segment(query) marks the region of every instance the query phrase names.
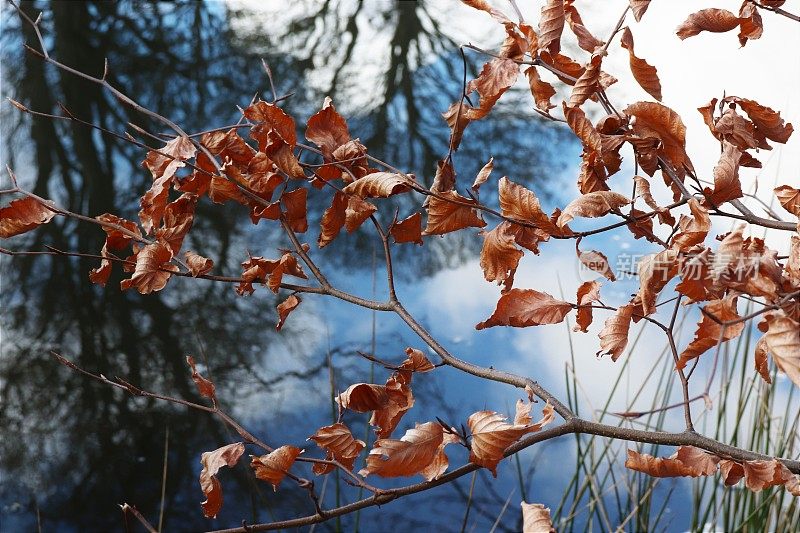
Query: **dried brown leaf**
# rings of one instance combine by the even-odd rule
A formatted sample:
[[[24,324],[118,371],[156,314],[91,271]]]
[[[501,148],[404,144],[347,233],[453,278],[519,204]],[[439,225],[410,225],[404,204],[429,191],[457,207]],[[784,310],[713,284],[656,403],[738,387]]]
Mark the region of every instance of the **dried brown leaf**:
[[[191,369],[191,376],[197,388],[199,393],[203,396],[216,401],[214,384],[199,373],[196,368],[195,362],[192,356],[187,356],[186,359],[187,363]]]
[[[800,217],[800,189],[795,188],[788,185],[782,185],[774,189],[775,194],[778,199],[781,206],[789,212],[798,217]]]
[[[581,284],[577,291],[576,300],[579,307],[577,313],[576,324],[573,328],[573,331],[588,332],[588,328],[592,321],[592,308],[590,304],[599,300],[599,291],[602,283],[595,281],[588,281]]]
[[[628,457],[625,463],[627,468],[647,474],[654,477],[695,477],[713,475],[716,471],[719,458],[691,446],[682,446],[669,458],[661,458],[639,453],[634,450],[627,449]]]
[[[723,144],[723,151],[718,162],[713,171],[714,179],[714,188],[712,192],[708,187],[705,191],[706,197],[703,202],[706,207],[713,206],[719,206],[731,200],[743,197],[738,171],[741,152],[734,144],[724,141]]]
[[[724,9],[709,8],[701,10],[691,14],[676,30],[678,37],[683,40],[689,37],[695,36],[704,31],[720,33],[729,31],[735,28],[739,25],[739,18],[733,13]]]
[[[588,218],[594,218],[603,216],[614,210],[632,202],[624,195],[611,191],[598,191],[582,195],[568,204],[564,209],[558,219],[557,224],[559,227],[563,227],[577,216]]]
[[[513,279],[520,260],[524,254],[521,250],[516,247],[512,224],[505,220],[489,232],[483,232],[484,240],[480,256],[480,265],[483,270],[485,279],[489,281],[495,281],[500,285],[504,285],[505,290],[510,289],[513,284]]]
[[[331,243],[338,235],[345,222],[346,217],[345,214],[348,204],[348,196],[337,190],[334,194],[331,205],[324,212],[320,224],[320,233],[317,243],[320,248],[324,247]]]
[[[220,468],[224,466],[232,467],[236,465],[244,450],[244,444],[240,442],[227,445],[210,452],[204,452],[201,457],[201,462],[203,466],[199,478],[201,488],[206,497],[206,501],[201,503],[204,514],[207,518],[215,518],[222,506],[223,500],[222,488],[220,483],[216,476]]]
[[[487,410],[474,413],[468,418],[467,424],[472,435],[470,462],[489,469],[496,478],[496,465],[502,460],[505,450],[524,435],[530,433],[538,431],[553,420],[555,416],[552,406],[548,403],[543,410],[543,417],[538,423],[516,424],[507,423],[507,417],[496,412]]]
[[[569,106],[575,108],[580,106],[588,99],[592,97],[599,87],[601,75],[602,54],[598,53],[591,57],[584,70],[578,78],[575,83],[568,102]]]
[[[476,191],[488,180],[493,169],[493,157],[490,157],[489,161],[484,165],[478,173],[472,185],[472,189]]]
[[[649,6],[651,0],[629,0],[629,4],[635,20],[639,22],[647,10]]]
[[[635,80],[645,91],[658,101],[662,100],[661,86],[656,67],[649,64],[643,59],[636,56],[634,52],[634,43],[632,33],[627,26],[622,33],[621,42],[622,47],[628,50],[630,68]]]
[[[140,294],[148,294],[163,289],[174,272],[178,272],[180,268],[170,263],[173,254],[168,247],[160,243],[155,243],[143,247],[136,256],[136,262],[133,277],[121,281],[121,290],[127,290],[134,286]]]
[[[469,227],[483,227],[487,224],[482,220],[474,208],[478,204],[474,200],[464,197],[453,191],[445,191],[429,198],[427,224],[422,235],[441,235]]]
[[[388,172],[374,172],[359,179],[346,186],[343,190],[344,193],[350,195],[356,195],[362,198],[373,197],[380,197],[384,198],[398,194],[408,192],[415,183],[411,176]]]
[[[632,304],[627,304],[618,308],[616,312],[610,317],[606,321],[603,328],[599,334],[600,342],[600,349],[596,355],[611,355],[612,361],[616,361],[620,357],[628,342],[629,332],[632,315],[636,307]]]
[[[657,150],[677,169],[682,169],[684,165],[691,166],[690,162],[685,150],[686,144],[686,128],[681,119],[680,115],[670,108],[656,102],[637,102],[627,107],[624,111],[627,116],[636,117],[632,128],[635,134],[642,138],[654,137],[660,139],[662,146]]]
[[[331,157],[334,150],[350,141],[350,136],[347,124],[345,120],[336,110],[332,103],[330,97],[326,97],[321,110],[316,113],[309,118],[305,135],[308,140],[316,144],[323,152],[327,157]]]
[[[192,276],[196,277],[208,273],[214,266],[213,260],[202,256],[192,251],[186,251],[184,255],[186,263],[190,270]]]
[[[556,55],[560,50],[560,42],[565,22],[564,0],[547,0],[541,11],[541,16],[539,21],[538,44],[540,50],[546,50],[551,54]]]
[[[417,424],[414,429],[409,429],[399,440],[391,439],[378,439],[366,459],[366,467],[359,472],[360,475],[365,476],[376,474],[382,477],[399,477],[410,476],[421,473],[425,469],[435,460],[440,447],[443,442],[443,428],[438,422],[428,422],[423,424]]]
[[[53,210],[49,209],[39,201],[31,197],[24,198],[15,200],[0,210],[0,238],[7,238],[24,233],[50,221],[56,214]]]
[[[334,400],[343,407],[358,412],[368,412],[386,407],[390,402],[386,387],[382,385],[363,383],[358,383],[352,385]]]
[[[796,385],[800,387],[800,324],[781,311],[767,316],[768,331],[764,335],[766,344],[778,369],[785,373]]]
[[[302,299],[293,293],[277,306],[277,310],[279,318],[276,328],[279,332],[281,330],[289,314],[300,305]]]
[[[305,450],[289,445],[284,445],[265,455],[251,457],[251,465],[257,478],[271,483],[274,491],[277,491],[277,487],[286,475],[296,459]]]
[[[563,109],[565,118],[569,126],[581,141],[585,150],[591,152],[602,152],[602,139],[600,134],[582,110],[578,107],[569,107],[564,102]]]
[[[530,289],[511,289],[500,297],[494,312],[487,320],[476,325],[477,330],[495,326],[501,326],[524,327],[560,323],[572,308],[572,304],[554,298],[549,294]]]
[[[530,90],[534,99],[535,105],[542,111],[547,112],[555,106],[550,100],[556,93],[552,85],[544,81],[542,81],[535,66],[531,66],[524,71],[528,78]]]
[[[348,469],[352,470],[355,460],[366,445],[364,441],[354,438],[349,428],[344,423],[336,423],[331,425],[319,428],[314,435],[310,436],[307,440],[314,440],[316,444],[327,451],[326,460],[336,460]],[[319,463],[315,463],[313,470],[316,475],[320,475],[325,474],[335,469],[334,465]]]
[[[711,315],[721,322],[733,321],[740,318],[736,309],[736,300],[733,296],[722,299],[712,300],[704,307],[702,319],[698,324],[694,339],[680,355],[676,368],[684,368],[688,362],[698,357],[710,349],[721,343],[737,337],[743,330],[746,323],[742,322],[724,327],[708,315]]]

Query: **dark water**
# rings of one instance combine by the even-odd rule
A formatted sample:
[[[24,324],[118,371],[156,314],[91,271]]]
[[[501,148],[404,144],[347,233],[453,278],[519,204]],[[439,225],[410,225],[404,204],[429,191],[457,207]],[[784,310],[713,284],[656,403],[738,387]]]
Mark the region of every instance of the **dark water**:
[[[0,361],[0,527],[4,531],[49,531],[111,531],[125,528],[118,504],[130,503],[156,524],[162,507],[164,531],[193,531],[290,518],[314,512],[306,494],[285,483],[277,493],[252,477],[245,463],[220,474],[226,502],[216,521],[202,518],[198,480],[200,453],[240,439],[215,418],[162,402],[136,398],[76,374],[55,363],[49,352],[56,349],[88,370],[122,378],[149,390],[201,402],[185,365],[185,354],[193,354],[216,384],[221,404],[270,445],[295,444],[318,456],[316,448],[304,440],[332,417],[328,356],[333,361],[335,390],[371,378],[381,383],[389,373],[362,360],[356,351],[371,351],[398,362],[406,346],[422,348],[421,342],[396,319],[328,299],[307,297],[281,334],[274,332],[276,297],[260,287],[251,298],[239,298],[229,285],[174,278],[163,292],[148,296],[118,291],[119,272],[105,290],[88,283],[94,260],[59,257],[2,257],[2,357]],[[369,152],[430,182],[438,159],[447,153],[448,130],[440,115],[461,91],[462,59],[444,21],[431,14],[432,3],[339,1],[315,2],[265,16],[210,2],[21,2],[27,13],[42,10],[46,44],[59,61],[96,75],[108,57],[111,83],[193,132],[234,122],[255,93],[266,99],[272,96],[259,59],[270,62],[278,93],[295,92],[284,104],[301,125],[329,94]],[[54,198],[70,210],[93,215],[112,211],[133,219],[150,177],[139,166],[142,150],[77,124],[25,116],[3,102],[3,158],[35,193]],[[529,345],[503,330],[477,336],[472,327],[492,310],[498,289],[485,283],[474,260],[480,239],[472,232],[431,240],[423,247],[397,246],[398,291],[410,310],[446,345],[469,361],[526,373],[530,352],[546,353],[551,340],[525,336]],[[463,188],[491,155],[498,156],[494,172],[528,185],[549,203],[572,178],[560,178],[579,151],[564,131],[535,118],[528,95],[511,93],[490,119],[471,125],[455,161]],[[131,120],[154,132],[161,128],[88,83],[45,66],[38,58],[23,52],[22,43],[36,47],[35,37],[8,5],[2,6],[4,93],[37,110],[55,113],[60,101],[75,115],[118,132]],[[485,470],[477,474],[467,531],[488,531],[499,515],[498,531],[518,530],[522,497],[556,507],[574,468],[572,442],[562,439],[523,453],[519,466],[505,460],[495,481]],[[317,530],[364,530],[460,530],[472,481],[469,475],[454,484],[317,526]],[[242,211],[203,202],[185,247],[214,258],[218,274],[237,275],[248,252],[273,258],[284,241],[274,227],[251,225]],[[437,416],[457,425],[478,408],[508,412],[519,394],[443,368],[414,381],[416,404],[397,432]],[[382,266],[374,235],[365,232],[339,239],[317,257],[340,288],[380,300],[385,294]],[[97,253],[105,237],[97,228],[56,219],[36,232],[3,244],[18,250],[42,250],[46,246]],[[354,500],[359,492],[332,475],[323,485],[325,506]],[[563,390],[563,362],[545,368],[533,367]],[[366,416],[348,414],[345,419],[357,435],[367,435]],[[558,277],[552,267],[526,266],[529,279]],[[465,464],[467,453],[450,446],[451,465]],[[483,58],[467,55],[471,76],[479,70]],[[574,523],[585,524],[593,512],[583,506]],[[554,246],[552,254],[573,254],[569,243]],[[311,205],[310,221],[318,220],[324,204]],[[313,222],[307,240],[317,239]]]

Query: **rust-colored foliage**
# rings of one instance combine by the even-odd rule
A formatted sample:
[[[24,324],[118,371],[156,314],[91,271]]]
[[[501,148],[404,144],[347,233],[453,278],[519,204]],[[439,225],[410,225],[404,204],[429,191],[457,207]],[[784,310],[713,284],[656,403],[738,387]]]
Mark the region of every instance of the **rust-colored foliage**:
[[[40,202],[30,196],[25,198],[12,201],[7,207],[0,209],[0,238],[7,238],[27,232],[37,227],[50,221],[56,213]]]
[[[523,519],[523,533],[554,533],[555,531],[550,514],[550,509],[541,504],[535,503],[527,503],[523,501],[521,504]]]
[[[251,459],[251,466],[257,478],[270,483],[276,492],[278,486],[287,474],[296,459],[305,450],[289,445],[284,445],[265,455],[259,456],[253,456]]]
[[[662,104],[662,81],[656,68],[634,52],[634,35],[645,27],[624,25],[645,16],[650,0],[632,0],[606,43],[592,34],[572,0],[545,0],[536,26],[510,18],[489,0],[462,0],[465,5],[489,15],[500,27],[504,40],[485,59],[477,78],[465,78],[460,97],[442,115],[451,139],[432,176],[417,177],[371,156],[328,97],[304,124],[288,113],[276,93],[273,101],[253,100],[237,125],[189,135],[162,116],[160,122],[174,131],[159,149],[148,149],[142,164],[153,180],[142,194],[136,221],[106,213],[89,219],[19,188],[16,179],[1,194],[24,194],[0,209],[0,239],[18,236],[49,222],[57,214],[98,225],[107,236],[99,254],[71,253],[101,261],[88,275],[93,284],[106,286],[116,261],[127,275],[120,286],[146,295],[164,289],[174,275],[230,283],[239,296],[251,295],[259,283],[274,293],[278,331],[304,298],[329,295],[364,307],[396,314],[419,336],[428,352],[409,347],[399,364],[358,352],[390,371],[376,383],[355,383],[334,395],[339,417],[310,436],[326,457],[298,458],[303,450],[289,444],[272,449],[219,409],[214,384],[198,372],[192,355],[185,358],[200,396],[211,400],[211,407],[173,398],[169,400],[216,415],[264,454],[250,458],[254,475],[276,488],[287,478],[309,492],[317,509],[301,525],[315,524],[331,516],[302,470],[309,462],[316,476],[340,470],[350,482],[376,494],[352,508],[372,505],[437,485],[431,482],[398,489],[375,489],[357,476],[442,478],[450,464],[445,448],[452,443],[469,448],[469,463],[496,473],[501,459],[537,441],[568,433],[590,433],[641,442],[683,443],[671,457],[656,457],[628,449],[627,468],[656,477],[698,477],[719,474],[725,486],[743,482],[751,492],[782,485],[793,495],[800,495],[796,464],[762,456],[694,433],[691,405],[690,389],[691,368],[757,323],[761,334],[753,346],[753,372],[770,384],[774,367],[800,387],[800,191],[793,176],[781,177],[773,191],[780,208],[763,203],[764,217],[747,207],[742,175],[763,166],[757,155],[789,140],[794,128],[775,110],[749,98],[726,95],[697,108],[720,150],[716,165],[695,169],[688,152],[686,124],[675,110]],[[475,329],[505,326],[520,328],[562,323],[573,309],[577,314],[573,331],[587,333],[594,320],[602,320],[596,352],[617,361],[628,348],[632,324],[644,320],[666,333],[684,401],[663,409],[684,408],[687,431],[648,439],[652,432],[582,420],[531,375],[519,375],[463,360],[439,343],[402,304],[395,288],[392,255],[399,244],[425,245],[431,238],[456,232],[482,242],[478,265],[486,281],[502,286],[493,313]],[[493,199],[495,157],[481,156],[486,163],[470,181],[458,180],[459,146],[469,123],[487,117],[518,80],[522,68],[539,116],[566,124],[582,145],[575,193],[565,206],[545,211],[534,191],[504,176],[497,179],[497,198]],[[517,402],[513,421],[493,410],[476,411],[453,426],[443,420],[418,423],[412,410],[417,400],[410,384],[445,366],[526,390],[530,402]],[[215,203],[238,209],[253,222],[283,231],[283,238],[241,262],[241,274],[223,272],[227,265],[183,248],[197,218]],[[376,236],[385,258],[388,299],[380,301],[342,291],[324,273],[307,239],[324,248],[356,231]],[[547,252],[544,242],[574,239],[577,264],[605,280],[584,281],[566,302],[536,288],[513,288],[520,261]],[[678,38],[737,30],[741,47],[763,35],[762,10],[783,14],[782,1],[743,2],[738,13],[710,7],[690,14],[677,30]],[[236,466],[246,447],[241,441],[202,454],[203,515],[215,518],[223,503],[219,469]],[[599,236],[617,229],[648,247],[626,274],[638,276],[634,295],[623,293]],[[612,104],[607,89],[617,80],[602,68],[609,53],[626,54],[633,78],[654,101]],[[554,531],[550,512],[542,505],[522,502],[523,531]],[[673,329],[681,303],[702,313],[691,340],[678,338]],[[134,394],[160,398],[129,383],[84,371],[86,375]],[[788,248],[771,249],[760,228],[788,232]],[[359,423],[375,429],[375,445],[363,456],[367,443],[354,437]],[[735,217],[738,225],[718,236],[711,217]],[[535,423],[531,416],[534,395],[545,401],[542,419]],[[556,411],[565,424],[528,438],[556,419]],[[672,193],[672,203],[658,205],[659,188]],[[565,29],[579,49],[561,48]],[[321,198],[324,213],[309,205],[309,196]],[[672,304],[671,322],[664,321],[661,305]],[[744,300],[756,302],[755,311],[740,309]],[[320,228],[318,236],[304,235],[311,226]],[[75,370],[76,365],[57,355],[58,361]],[[618,34],[622,50],[611,45]],[[94,81],[109,89],[106,77]]]
[[[500,297],[494,312],[487,320],[476,325],[477,330],[495,326],[505,326],[524,327],[548,324],[555,324],[561,322],[569,311],[573,308],[572,304],[555,299],[549,294],[530,289],[512,289]]]
[[[444,454],[443,447],[448,443],[444,441],[444,434],[442,426],[436,422],[427,422],[407,431],[400,440],[390,439],[378,439],[366,459],[366,467],[359,472],[363,476],[374,474],[384,477],[391,477],[412,476],[419,473],[428,481],[436,478],[444,472],[448,464],[446,454],[433,469],[429,468],[436,459],[439,454]]]
[[[192,356],[187,356],[186,360],[191,370],[191,376],[197,388],[199,393],[203,396],[216,401],[216,396],[215,387],[212,382],[204,377],[197,371],[194,359]]]
[[[314,441],[327,452],[326,460],[334,460],[339,462],[349,469],[353,468],[355,460],[366,445],[363,441],[354,438],[349,428],[344,423],[335,423],[335,424],[319,428],[316,433],[308,439]],[[331,464],[320,463],[316,463],[313,468],[314,473],[318,475],[326,474],[334,470],[335,466]]]
[[[222,506],[223,502],[222,486],[216,476],[222,466],[232,467],[236,465],[244,450],[244,444],[240,442],[227,445],[210,452],[204,452],[201,457],[201,462],[203,466],[199,478],[201,488],[206,497],[205,501],[201,503],[204,515],[208,518],[215,518]]]
[[[543,418],[534,424],[529,416],[531,405],[518,400],[516,407],[516,415],[513,423],[507,423],[507,417],[493,411],[481,411],[471,414],[466,423],[472,435],[470,462],[488,468],[496,478],[496,467],[503,457],[506,449],[526,434],[539,431],[553,420],[555,415],[552,407],[548,403],[543,410]]]

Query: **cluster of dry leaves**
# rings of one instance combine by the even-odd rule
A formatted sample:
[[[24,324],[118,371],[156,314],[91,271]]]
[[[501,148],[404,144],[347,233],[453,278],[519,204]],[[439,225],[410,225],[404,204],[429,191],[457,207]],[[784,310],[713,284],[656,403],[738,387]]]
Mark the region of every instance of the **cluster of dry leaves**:
[[[320,428],[309,438],[326,452],[325,459],[314,463],[313,472],[318,475],[328,474],[340,466],[352,472],[356,460],[366,446],[365,442],[354,437],[349,427],[341,421],[344,408],[359,413],[372,413],[368,423],[376,428],[377,438],[365,459],[366,466],[357,473],[362,476],[407,477],[419,474],[427,481],[435,480],[445,473],[450,463],[444,449],[448,444],[460,444],[469,449],[471,462],[488,469],[496,476],[496,468],[508,447],[527,434],[539,431],[556,417],[551,405],[545,404],[542,419],[536,422],[531,418],[532,403],[518,400],[513,423],[500,413],[487,410],[475,412],[467,418],[469,436],[438,421],[418,423],[398,439],[390,437],[403,416],[415,404],[410,385],[413,374],[432,371],[435,367],[419,349],[406,348],[407,357],[383,385],[360,383],[351,385],[335,399],[340,408],[340,421]],[[207,517],[215,517],[223,505],[222,485],[216,476],[222,466],[234,467],[245,450],[244,443],[238,442],[202,454],[203,469],[200,474],[200,484],[206,498],[201,507]],[[303,450],[293,445],[284,445],[261,456],[252,456],[250,465],[256,477],[270,483],[275,491]],[[214,384],[198,374],[192,358],[188,356],[187,361],[200,394],[216,403]]]
[[[200,200],[242,205],[255,225],[264,220],[280,223],[295,247],[277,251],[274,259],[251,255],[244,262],[235,289],[239,295],[253,294],[256,285],[291,292],[278,306],[278,330],[300,302],[304,286],[288,284],[285,279],[308,280],[304,265],[314,271],[311,247],[298,238],[311,228],[306,206],[310,195],[323,195],[331,203],[317,223],[319,249],[370,221],[393,244],[423,244],[427,238],[477,227],[484,242],[479,261],[486,280],[503,286],[494,311],[476,329],[500,326],[525,327],[559,323],[576,310],[576,331],[587,332],[596,308],[613,311],[599,334],[599,352],[616,361],[626,349],[631,324],[654,315],[660,294],[671,281],[685,304],[703,304],[694,338],[676,358],[676,372],[718,345],[741,334],[750,320],[757,320],[762,334],[754,353],[755,370],[769,382],[769,359],[800,386],[800,234],[793,230],[789,255],[781,257],[752,231],[764,221],[744,208],[739,171],[744,167],[759,168],[758,152],[787,141],[793,130],[774,110],[747,97],[725,96],[698,108],[711,133],[720,143],[720,158],[713,172],[713,183],[701,184],[687,152],[686,129],[680,116],[664,104],[658,70],[634,52],[634,30],[620,24],[607,43],[594,36],[584,24],[573,0],[547,0],[537,27],[512,19],[485,0],[463,0],[467,5],[486,12],[504,27],[506,38],[476,78],[466,83],[464,96],[442,114],[451,131],[450,153],[441,162],[430,187],[370,155],[328,98],[304,126],[309,146],[298,140],[296,121],[277,104],[258,100],[243,110],[242,127],[210,131],[198,136],[178,135],[160,148],[150,150],[142,164],[152,174],[152,186],[141,198],[138,222],[106,213],[93,218],[107,234],[98,265],[89,275],[92,282],[105,286],[116,262],[127,275],[120,287],[146,294],[163,289],[174,274],[215,279],[213,261],[191,250],[181,252]],[[399,438],[391,438],[402,416],[414,405],[411,376],[436,368],[420,351],[408,348],[406,358],[384,384],[356,383],[335,398],[341,409],[370,414],[378,437],[358,474],[388,477],[422,475],[427,481],[440,477],[449,466],[445,446],[456,443],[469,449],[471,462],[494,472],[508,447],[555,418],[549,403],[540,422],[531,421],[531,404],[519,401],[513,421],[494,411],[473,412],[466,421],[469,434],[439,422],[418,423]],[[494,162],[490,159],[468,188],[459,193],[453,157],[469,124],[486,116],[522,73],[527,78],[535,106],[544,117],[565,122],[583,144],[576,199],[548,214],[533,191],[504,176],[497,180],[498,210],[480,202],[480,188],[489,186]],[[514,288],[514,275],[526,250],[536,255],[549,239],[575,239],[577,259],[612,283],[616,279],[602,251],[579,249],[582,237],[621,226],[661,248],[638,264],[639,289],[631,300],[613,308],[601,303],[601,281],[582,283],[572,303],[532,288]],[[683,446],[672,458],[658,459],[630,451],[627,467],[656,476],[697,476],[722,471],[726,485],[743,479],[752,491],[781,483],[797,495],[797,479],[779,461],[735,461]],[[745,0],[738,15],[722,9],[704,9],[689,16],[676,32],[681,40],[704,32],[738,31],[742,45],[761,36],[762,23],[757,4]],[[327,455],[313,464],[316,475],[340,468],[351,471],[365,446],[341,421],[319,429],[310,437]],[[654,101],[636,101],[618,112],[608,100],[604,90],[617,80],[602,68],[616,34],[629,56],[632,76]],[[68,212],[29,193],[0,210],[0,237],[17,236]],[[239,442],[203,454],[200,484],[208,500],[202,504],[206,516],[215,516],[222,504],[219,468],[236,465],[246,446]],[[256,476],[277,488],[303,450],[287,444],[250,460]],[[424,200],[401,220],[395,214],[384,233],[377,217],[383,199],[414,193]],[[621,169],[623,147],[632,151],[639,174],[632,177],[633,197],[611,190],[608,179]],[[745,222],[710,245],[711,216],[728,216],[725,207],[735,206]],[[800,215],[800,190],[786,183],[773,190],[780,205],[797,220]],[[568,224],[578,218],[597,218],[612,214],[623,222],[589,232],[574,231]],[[569,57],[561,47],[561,36],[569,28],[588,57],[583,62]],[[526,523],[551,526],[546,508],[523,503]],[[659,205],[651,192],[657,172],[673,197],[672,205]],[[763,311],[742,317],[737,306],[743,296],[761,301]],[[200,394],[215,401],[214,385],[200,376],[189,359]],[[649,0],[630,0],[630,9],[637,22],[645,15]],[[569,95],[559,106],[552,103],[556,81],[566,85]],[[592,101],[607,112],[592,122],[582,108]],[[487,214],[499,222],[485,230]],[[776,9],[784,2],[761,2]],[[238,132],[249,127],[249,141]],[[688,207],[676,220],[676,209]]]

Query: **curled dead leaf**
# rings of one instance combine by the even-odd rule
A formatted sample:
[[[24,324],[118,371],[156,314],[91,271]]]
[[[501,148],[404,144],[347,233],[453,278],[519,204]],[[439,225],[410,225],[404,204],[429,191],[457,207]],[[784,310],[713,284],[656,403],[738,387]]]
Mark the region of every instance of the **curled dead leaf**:
[[[421,228],[422,218],[421,213],[416,212],[405,219],[392,225],[390,229],[390,234],[393,238],[395,243],[413,243],[419,245],[423,245],[422,232],[422,226]]]
[[[140,294],[149,294],[163,289],[174,272],[178,272],[180,268],[170,263],[173,254],[170,249],[161,243],[153,243],[142,248],[136,255],[136,263],[133,275],[130,279],[121,280],[121,290],[127,290],[134,286]]]
[[[631,203],[630,200],[624,195],[611,191],[598,191],[582,195],[568,204],[562,212],[557,221],[557,225],[563,228],[565,225],[576,217],[594,218],[603,216],[614,210]]]
[[[277,308],[279,319],[275,330],[280,331],[285,323],[285,321],[290,313],[299,306],[302,300],[298,295],[292,294],[277,306]]]
[[[200,473],[199,480],[201,488],[206,497],[206,501],[201,503],[204,514],[207,518],[215,518],[222,506],[223,502],[222,486],[216,476],[220,468],[224,466],[231,467],[235,466],[244,451],[244,444],[240,442],[227,445],[210,452],[204,452],[201,457],[201,461],[203,468]]]
[[[26,197],[12,201],[8,206],[0,209],[0,238],[7,238],[24,233],[50,221],[54,217],[56,213],[37,200],[31,197]]]
[[[520,416],[520,410],[530,409],[526,404],[518,402],[516,419],[521,419],[529,422],[525,424],[508,424],[506,416],[493,411],[480,411],[472,414],[468,419],[467,424],[472,435],[470,462],[489,469],[496,478],[496,467],[502,459],[507,448],[526,434],[539,431],[553,420],[555,416],[552,406],[548,403],[543,410],[543,417],[538,423],[530,423],[530,418],[524,414]]]
[[[385,386],[365,383],[358,383],[352,385],[337,397],[335,401],[345,408],[358,412],[366,412],[384,408],[389,404],[390,400]]]
[[[335,423],[335,424],[319,428],[316,433],[307,439],[316,442],[318,446],[326,450],[327,453],[326,460],[335,460],[339,462],[348,469],[352,470],[355,460],[366,445],[363,441],[354,438],[349,428],[344,423]],[[319,463],[315,463],[313,470],[316,475],[320,475],[325,474],[335,469],[334,465]]]
[[[522,529],[523,533],[555,533],[555,529],[553,525],[550,513],[550,509],[539,503],[527,503],[523,501],[521,504],[523,519],[523,525]]]
[[[288,445],[284,445],[265,455],[251,457],[251,465],[257,478],[268,482],[272,484],[274,491],[277,491],[277,487],[286,475],[296,459],[304,450],[294,446]]]
[[[366,458],[366,467],[358,473],[363,476],[374,474],[384,477],[404,477],[422,473],[435,459],[444,439],[443,428],[438,422],[428,422],[423,424],[416,424],[415,428],[408,430],[399,440],[391,439],[378,439]],[[429,482],[433,477],[426,478]]]
[[[530,289],[511,289],[500,297],[495,310],[489,318],[474,327],[479,330],[495,326],[527,327],[548,324],[560,323],[572,308],[572,304],[554,298],[549,294]]]
[[[380,197],[384,198],[398,194],[408,192],[415,183],[411,176],[388,172],[374,172],[363,177],[347,185],[343,190],[344,193],[350,195],[356,195],[362,198],[373,197]]]
[[[212,260],[204,257],[192,251],[186,251],[184,255],[186,263],[190,270],[192,276],[196,277],[207,273],[212,269],[214,264]]]
[[[643,59],[636,56],[634,52],[634,43],[632,33],[627,26],[623,31],[621,42],[622,47],[628,50],[630,68],[634,78],[640,86],[645,91],[658,101],[662,101],[661,85],[656,68]]]
[[[204,377],[197,371],[194,359],[191,355],[186,357],[187,363],[191,369],[191,376],[201,396],[207,397],[216,403],[215,387],[212,382]]]
[[[678,37],[683,40],[689,37],[695,36],[704,31],[720,33],[729,31],[735,28],[739,25],[739,18],[733,13],[724,9],[709,8],[701,10],[691,14],[676,30]]]
[[[431,197],[428,206],[428,219],[423,235],[441,235],[469,227],[482,227],[486,225],[473,207],[478,205],[474,200],[464,197],[453,191],[445,191]]]

